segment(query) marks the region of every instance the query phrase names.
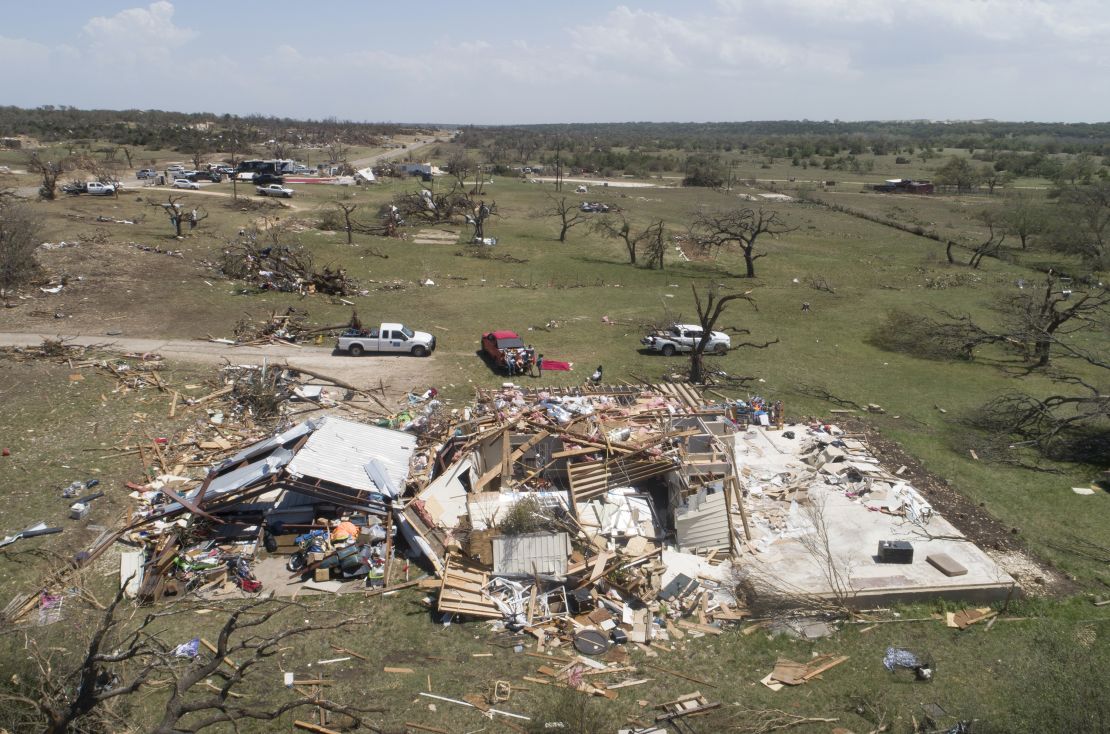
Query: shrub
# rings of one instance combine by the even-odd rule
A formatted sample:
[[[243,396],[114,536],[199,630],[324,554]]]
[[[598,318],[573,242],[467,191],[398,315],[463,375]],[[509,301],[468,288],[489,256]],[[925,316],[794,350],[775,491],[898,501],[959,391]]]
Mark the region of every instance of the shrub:
[[[10,192],[0,192],[0,291],[6,291],[31,281],[41,270],[35,254],[38,243],[39,224],[26,204],[18,200]]]
[[[973,349],[976,344],[975,337],[977,332],[969,322],[958,320],[941,322],[924,315],[900,309],[889,311],[886,317],[871,333],[868,340],[872,345],[884,350],[902,353],[921,358],[939,360],[969,360],[973,358]]]

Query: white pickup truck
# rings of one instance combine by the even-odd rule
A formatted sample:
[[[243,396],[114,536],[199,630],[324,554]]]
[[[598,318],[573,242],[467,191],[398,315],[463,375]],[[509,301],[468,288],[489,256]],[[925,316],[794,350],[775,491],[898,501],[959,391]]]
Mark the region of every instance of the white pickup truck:
[[[679,352],[691,352],[703,336],[703,330],[699,325],[683,324],[674,324],[666,329],[653,332],[641,339],[641,343],[650,350],[660,352],[667,357]],[[729,335],[721,332],[712,331],[705,349],[706,353],[719,354],[727,353],[731,347],[731,339]]]
[[[379,327],[367,329],[348,329],[338,339],[336,349],[354,356],[359,356],[367,352],[388,353],[404,353],[419,357],[429,356],[436,347],[436,338],[428,333],[413,330],[403,324],[395,323],[382,323]]]
[[[260,186],[256,188],[257,194],[261,196],[274,196],[287,198],[291,198],[294,194],[294,190],[283,186],[280,184],[275,183],[267,186]]]

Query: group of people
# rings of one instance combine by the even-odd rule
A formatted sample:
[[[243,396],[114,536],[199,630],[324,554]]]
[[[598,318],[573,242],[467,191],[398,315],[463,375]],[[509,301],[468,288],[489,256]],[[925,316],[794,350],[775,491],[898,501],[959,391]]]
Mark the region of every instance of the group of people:
[[[504,351],[506,369],[509,376],[517,375],[542,376],[542,368],[543,354],[537,354],[533,346],[529,345],[527,347],[518,349],[508,349]]]

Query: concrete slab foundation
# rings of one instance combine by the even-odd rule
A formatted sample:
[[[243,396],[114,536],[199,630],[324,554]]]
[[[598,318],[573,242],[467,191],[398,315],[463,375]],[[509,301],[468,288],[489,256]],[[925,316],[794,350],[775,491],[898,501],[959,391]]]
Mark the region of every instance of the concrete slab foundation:
[[[745,491],[745,501],[752,527],[749,550],[736,562],[754,583],[776,585],[784,592],[824,597],[847,596],[858,606],[932,598],[985,602],[1005,599],[1016,582],[990,557],[930,507],[926,499],[911,486],[879,465],[861,442],[801,426],[789,426],[784,432],[752,427],[734,436],[735,457]],[[913,563],[880,563],[877,554],[880,541],[907,541],[913,545]],[[945,554],[964,574],[948,576],[925,558]],[[732,507],[739,526],[738,507]]]

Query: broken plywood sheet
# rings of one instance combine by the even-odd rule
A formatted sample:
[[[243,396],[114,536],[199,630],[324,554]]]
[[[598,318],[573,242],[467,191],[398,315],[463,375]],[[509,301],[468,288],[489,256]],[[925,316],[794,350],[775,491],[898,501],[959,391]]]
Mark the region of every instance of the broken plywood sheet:
[[[120,561],[120,584],[127,598],[136,598],[143,579],[144,563],[144,553],[140,551],[129,551],[121,553]]]
[[[426,515],[441,526],[452,528],[457,525],[458,518],[467,514],[467,490],[463,480],[472,467],[471,458],[465,458],[451,465],[448,469],[419,492],[416,498],[423,501]]]
[[[653,539],[661,537],[658,520],[649,494],[640,492],[630,487],[611,489],[599,498],[577,506],[580,523],[585,527],[596,528],[599,533],[608,537],[625,538],[640,536]]]

